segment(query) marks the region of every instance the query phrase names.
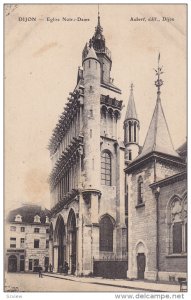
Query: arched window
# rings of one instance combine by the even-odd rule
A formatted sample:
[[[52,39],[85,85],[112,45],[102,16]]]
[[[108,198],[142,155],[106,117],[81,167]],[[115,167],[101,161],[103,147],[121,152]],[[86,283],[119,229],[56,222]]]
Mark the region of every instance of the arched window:
[[[132,126],[130,121],[129,124],[129,142],[131,142],[131,126]]]
[[[135,121],[134,126],[134,141],[135,143],[137,138],[136,135],[136,129],[137,125]]]
[[[104,216],[101,220],[99,225],[100,225],[99,229],[100,243],[100,251],[109,251],[109,252],[113,251],[113,224],[110,217],[108,216]]]
[[[169,225],[170,231],[170,253],[178,254],[179,253],[186,253],[187,251],[187,202],[185,199],[184,201],[178,197],[176,196],[170,204],[170,227]]]
[[[127,215],[128,211],[128,185],[126,185],[125,196],[125,212]]]
[[[142,204],[143,202],[143,180],[142,176],[139,176],[138,181],[138,204]]]
[[[102,151],[101,158],[101,183],[102,185],[106,185],[111,186],[111,157],[110,153],[104,151],[103,153]]]

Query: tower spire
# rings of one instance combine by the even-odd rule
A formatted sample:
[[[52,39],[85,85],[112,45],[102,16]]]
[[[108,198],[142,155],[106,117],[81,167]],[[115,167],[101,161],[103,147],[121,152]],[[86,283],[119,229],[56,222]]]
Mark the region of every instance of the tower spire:
[[[171,138],[166,119],[163,110],[160,97],[161,91],[161,87],[163,84],[163,79],[162,81],[161,76],[164,72],[162,70],[162,65],[160,68],[160,54],[159,52],[158,59],[158,67],[155,71],[156,73],[157,79],[155,82],[155,84],[157,88],[157,99],[156,104],[150,124],[145,140],[142,151],[138,158],[139,158],[155,151],[155,152],[159,152],[165,154],[178,157],[178,154],[174,149]]]

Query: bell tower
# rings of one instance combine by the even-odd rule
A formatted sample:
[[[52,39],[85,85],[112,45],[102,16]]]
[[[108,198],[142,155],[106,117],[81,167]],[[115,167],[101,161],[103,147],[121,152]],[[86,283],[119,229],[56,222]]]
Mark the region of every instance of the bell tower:
[[[124,134],[125,154],[125,162],[130,162],[135,158],[138,156],[139,150],[139,132],[140,126],[136,111],[133,92],[133,84],[132,82],[130,89],[130,95],[126,113],[124,124]]]

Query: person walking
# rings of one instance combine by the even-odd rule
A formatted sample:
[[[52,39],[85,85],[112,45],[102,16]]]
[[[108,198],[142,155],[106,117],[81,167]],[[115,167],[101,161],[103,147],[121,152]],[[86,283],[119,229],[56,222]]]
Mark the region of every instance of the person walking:
[[[39,266],[39,278],[43,278],[42,273],[42,268],[43,267]]]

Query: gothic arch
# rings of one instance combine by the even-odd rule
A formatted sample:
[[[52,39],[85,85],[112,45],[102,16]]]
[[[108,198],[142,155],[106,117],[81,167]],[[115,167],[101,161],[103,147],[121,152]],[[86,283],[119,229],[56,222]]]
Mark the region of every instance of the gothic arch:
[[[58,272],[62,272],[64,266],[64,262],[66,258],[66,236],[65,225],[63,217],[60,215],[59,215],[56,222],[55,232],[54,237],[54,241],[58,250],[58,264],[57,268]],[[55,265],[54,267],[56,267]]]
[[[106,214],[99,219],[99,247],[100,251],[109,252],[113,252],[113,243],[114,239],[113,236],[115,223],[113,218],[110,215]]]
[[[101,220],[105,217],[111,218],[110,219],[113,224],[113,227],[117,226],[116,225],[115,219],[109,214],[107,213],[104,214],[99,217],[99,224]]]
[[[68,215],[67,225],[68,241],[68,249],[69,267],[71,271],[71,274],[75,274],[76,270],[77,256],[77,233],[76,220],[76,216],[74,210],[71,208]]]
[[[170,254],[174,253],[175,254],[186,253],[187,251],[187,199],[186,194],[185,192],[181,198],[181,196],[176,194],[171,197],[167,204],[166,211],[166,219],[168,234],[168,238],[167,245],[168,253]]]

